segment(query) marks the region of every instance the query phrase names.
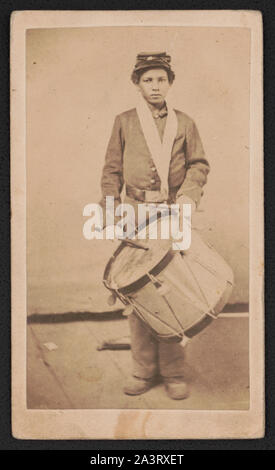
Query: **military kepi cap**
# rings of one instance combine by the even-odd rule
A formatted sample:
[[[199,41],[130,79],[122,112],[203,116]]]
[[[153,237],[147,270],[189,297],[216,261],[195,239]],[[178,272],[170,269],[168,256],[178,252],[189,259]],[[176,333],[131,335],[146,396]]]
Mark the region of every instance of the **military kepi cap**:
[[[171,70],[170,61],[171,63],[171,56],[170,56],[164,52],[142,52],[137,55],[136,63],[134,69],[134,71],[144,70],[150,68],[155,68],[159,67],[163,68],[167,70]]]

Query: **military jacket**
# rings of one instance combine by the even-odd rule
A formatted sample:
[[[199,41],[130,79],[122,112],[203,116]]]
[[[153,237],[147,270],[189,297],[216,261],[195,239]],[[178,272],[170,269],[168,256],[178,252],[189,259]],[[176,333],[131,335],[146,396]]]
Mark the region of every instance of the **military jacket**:
[[[136,109],[133,108],[116,116],[112,132],[107,149],[101,182],[102,194],[101,203],[104,207],[105,196],[114,196],[116,205],[120,203],[120,195],[124,185],[128,185],[143,190],[160,190],[160,179],[152,158],[143,133]],[[175,194],[177,198],[183,195],[191,197],[198,206],[202,193],[202,188],[206,182],[210,167],[204,153],[203,146],[196,125],[190,117],[181,111],[175,110],[178,122],[178,128],[172,149],[168,180],[169,192]]]

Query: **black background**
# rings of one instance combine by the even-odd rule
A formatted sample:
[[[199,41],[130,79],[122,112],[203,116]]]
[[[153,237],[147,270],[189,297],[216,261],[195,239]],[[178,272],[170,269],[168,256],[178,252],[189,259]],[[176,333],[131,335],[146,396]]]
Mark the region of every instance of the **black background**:
[[[0,219],[1,229],[1,268],[0,275],[1,297],[0,328],[0,450],[86,450],[78,460],[71,460],[73,456],[71,452],[65,454],[72,463],[89,464],[90,456],[99,452],[103,455],[115,455],[114,450],[121,451],[121,455],[125,455],[125,449],[139,451],[159,450],[158,453],[186,453],[194,457],[201,450],[275,450],[275,395],[274,390],[275,378],[275,319],[273,287],[275,259],[274,252],[274,214],[275,210],[274,195],[275,168],[274,89],[275,78],[274,65],[275,43],[274,37],[275,23],[275,2],[271,0],[267,1],[197,1],[193,0],[179,1],[143,1],[127,2],[123,0],[101,1],[21,0],[0,2],[0,52],[1,58],[0,81],[0,187],[1,207]],[[265,280],[266,366],[266,434],[263,439],[243,440],[145,440],[141,441],[131,440],[89,440],[77,441],[54,440],[36,441],[14,439],[11,434],[11,381],[10,306],[10,198],[9,175],[10,166],[9,159],[9,24],[12,11],[17,10],[124,10],[130,10],[241,10],[257,10],[262,12],[264,29],[264,52],[265,156]],[[43,459],[57,462],[55,454],[47,452]],[[38,457],[37,464],[42,460]]]

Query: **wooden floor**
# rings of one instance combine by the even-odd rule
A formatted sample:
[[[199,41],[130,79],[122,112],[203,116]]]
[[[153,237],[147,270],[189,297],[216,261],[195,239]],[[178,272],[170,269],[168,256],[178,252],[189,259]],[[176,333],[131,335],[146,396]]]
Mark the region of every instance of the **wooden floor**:
[[[119,315],[111,317],[92,316],[87,320],[69,322],[33,323],[28,324],[28,344],[27,403],[29,409],[104,409],[108,408],[129,409],[160,409],[241,410],[249,408],[248,322],[248,318],[222,318],[215,321],[206,329],[190,341],[186,348],[185,375],[190,388],[190,396],[185,400],[175,401],[168,398],[161,383],[143,395],[135,397],[126,396],[122,390],[125,380],[131,373],[131,352],[127,350],[112,351],[108,350],[98,351],[97,347],[106,339],[129,335],[128,321]]]

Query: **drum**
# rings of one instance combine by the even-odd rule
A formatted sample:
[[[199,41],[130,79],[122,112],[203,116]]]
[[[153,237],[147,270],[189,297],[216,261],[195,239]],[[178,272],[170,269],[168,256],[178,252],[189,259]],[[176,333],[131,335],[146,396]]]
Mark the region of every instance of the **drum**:
[[[210,324],[216,318],[228,301],[231,294],[233,283],[233,273],[229,266],[210,244],[204,242],[197,232],[193,229],[190,248],[183,252],[172,250],[170,240],[142,240],[142,248],[122,242],[109,261],[105,269],[103,281],[106,287],[126,305],[133,309],[134,313],[141,319],[159,341],[172,342],[180,342],[197,334]]]

